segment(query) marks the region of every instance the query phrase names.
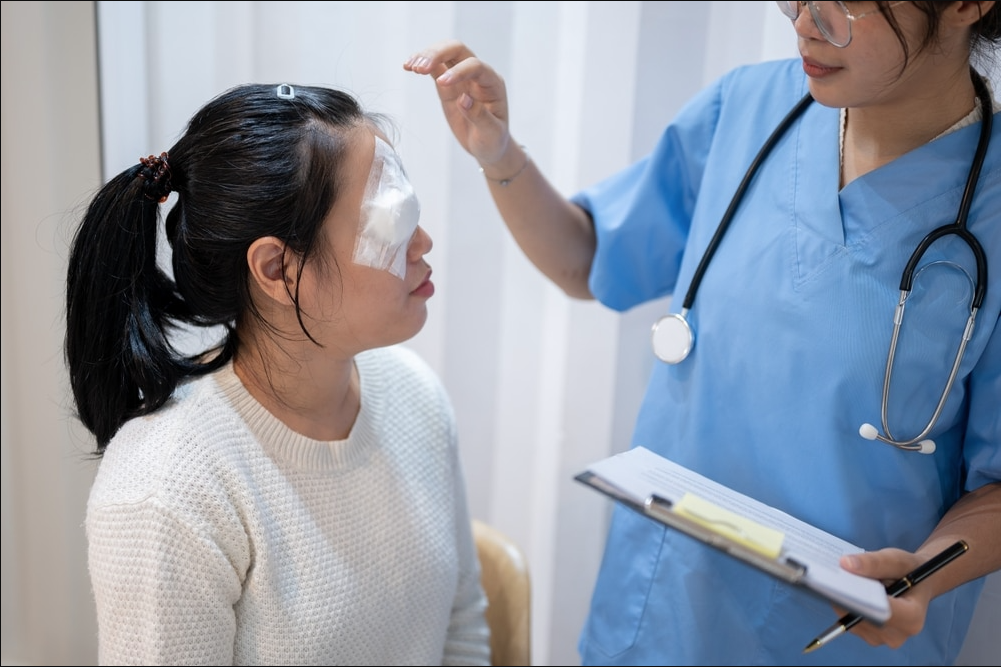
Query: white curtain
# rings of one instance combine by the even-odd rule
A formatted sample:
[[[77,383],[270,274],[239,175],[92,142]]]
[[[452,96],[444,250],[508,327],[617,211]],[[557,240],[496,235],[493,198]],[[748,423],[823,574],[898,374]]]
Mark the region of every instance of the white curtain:
[[[668,120],[695,91],[732,66],[797,54],[791,25],[770,2],[616,2],[96,2],[102,178],[110,177],[146,155],[170,149],[197,107],[232,85],[254,82],[331,85],[351,91],[371,110],[390,115],[399,130],[396,144],[422,203],[422,223],[436,243],[429,257],[437,289],[424,330],[409,343],[441,374],[455,405],[472,513],[514,537],[528,556],[533,586],[533,652],[536,665],[578,665],[576,642],[586,613],[606,531],[610,502],[572,480],[589,462],[626,448],[651,364],[648,330],[667,303],[654,303],[623,314],[563,296],[526,261],[505,230],[474,161],[459,148],[446,126],[431,80],[403,71],[402,63],[411,53],[442,39],[462,39],[505,77],[511,102],[513,135],[558,187],[568,195],[647,153]],[[20,508],[62,502],[57,530],[70,536],[66,552],[45,556],[73,561],[72,571],[83,576],[81,465],[78,452],[44,464],[76,479],[71,499],[51,498],[52,490],[18,481],[30,448],[21,434],[31,433],[15,388],[32,357],[12,345],[43,347],[34,354],[51,367],[59,366],[57,334],[33,342],[25,328],[13,345],[4,334],[4,649],[20,661],[89,664],[96,658],[92,635],[64,651],[66,621],[90,630],[93,611],[83,583],[35,592],[15,588],[22,570],[32,570],[43,533]],[[7,178],[19,165],[9,156],[11,136],[30,146],[34,140],[9,126],[8,111],[18,102],[7,73],[20,64],[6,49],[18,29],[8,18],[16,5],[41,14],[40,26],[75,3],[4,3],[4,332],[42,308],[46,330],[57,331],[61,301],[11,304],[10,240],[37,244],[29,230],[17,237],[8,234],[8,202],[18,195]],[[47,125],[63,126],[74,109],[42,104],[18,113],[48,142]],[[64,387],[57,398],[39,395],[53,422],[67,422]],[[1001,624],[1001,594],[991,593],[989,616],[986,627]],[[58,145],[46,162],[58,180]],[[32,594],[51,596],[56,602],[25,603]],[[62,71],[68,64],[45,62],[50,71]],[[30,586],[43,588],[36,573]],[[74,597],[59,599],[68,587]]]

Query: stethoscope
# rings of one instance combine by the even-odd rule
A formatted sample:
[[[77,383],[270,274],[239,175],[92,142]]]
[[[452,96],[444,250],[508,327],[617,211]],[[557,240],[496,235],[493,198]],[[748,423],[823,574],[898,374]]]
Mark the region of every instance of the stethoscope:
[[[859,430],[861,436],[870,440],[878,440],[904,450],[931,454],[935,449],[935,443],[927,437],[939,418],[957,375],[968,342],[972,337],[976,316],[985,296],[987,279],[986,255],[980,243],[967,228],[967,219],[974,193],[989,144],[993,119],[993,107],[990,93],[980,75],[971,68],[971,74],[976,92],[982,106],[981,132],[955,222],[935,229],[923,238],[906,264],[900,283],[900,297],[894,313],[894,324],[883,382],[881,412],[883,435],[871,424],[863,424]],[[946,384],[931,418],[921,433],[911,439],[899,440],[893,437],[888,426],[888,397],[894,359],[906,302],[916,275],[917,264],[930,246],[939,239],[948,235],[957,235],[972,249],[977,268],[977,276],[968,320]],[[667,364],[677,364],[687,358],[694,345],[694,333],[686,317],[710,261],[717,249],[751,180],[774,146],[792,124],[814,100],[808,92],[794,107],[779,124],[757,154],[738,187],[718,227],[696,269],[679,313],[671,313],[659,319],[652,327],[651,341],[655,355]]]

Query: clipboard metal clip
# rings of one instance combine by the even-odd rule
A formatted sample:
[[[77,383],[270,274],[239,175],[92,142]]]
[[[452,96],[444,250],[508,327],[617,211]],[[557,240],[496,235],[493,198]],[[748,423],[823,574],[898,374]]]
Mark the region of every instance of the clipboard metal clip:
[[[761,526],[755,531],[746,529],[731,517],[731,513],[695,497],[695,502],[677,503],[653,493],[642,504],[645,513],[702,541],[749,561],[789,582],[798,582],[807,572],[806,566],[787,556],[781,557],[781,535]],[[754,522],[744,521],[747,525],[755,527]],[[686,496],[683,500],[694,500]]]

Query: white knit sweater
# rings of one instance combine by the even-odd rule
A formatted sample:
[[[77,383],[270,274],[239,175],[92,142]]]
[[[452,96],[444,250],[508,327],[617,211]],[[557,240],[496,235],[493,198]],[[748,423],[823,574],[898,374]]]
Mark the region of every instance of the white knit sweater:
[[[170,402],[155,414],[128,422],[108,445],[90,496],[86,521],[90,570],[99,624],[99,659],[102,664],[275,664],[310,665],[489,664],[489,637],[484,615],[485,605],[456,445],[454,414],[440,381],[412,351],[396,347],[368,351],[355,359],[361,380],[361,411],[347,441],[317,442],[291,431],[248,394],[230,366],[182,386]]]

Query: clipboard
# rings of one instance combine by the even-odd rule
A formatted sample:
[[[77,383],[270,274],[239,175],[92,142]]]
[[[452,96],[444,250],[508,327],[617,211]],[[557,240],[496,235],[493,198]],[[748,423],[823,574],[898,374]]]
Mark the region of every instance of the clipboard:
[[[593,463],[573,479],[652,520],[739,560],[781,581],[798,587],[833,605],[846,609],[878,625],[890,618],[889,598],[881,581],[856,575],[840,567],[839,560],[843,554],[863,552],[861,548],[777,509],[720,484],[640,446]]]
[[[807,572],[807,566],[789,557],[771,557],[747,546],[743,543],[733,539],[723,531],[716,530],[675,511],[674,503],[655,494],[649,495],[643,503],[636,502],[628,495],[589,471],[585,471],[575,476],[575,480],[593,488],[635,511],[709,545],[791,584],[799,584]]]

